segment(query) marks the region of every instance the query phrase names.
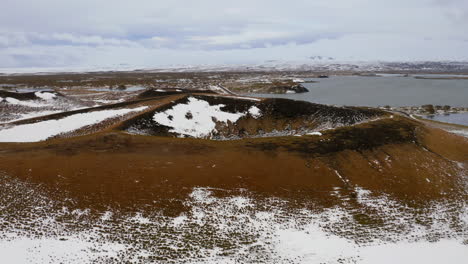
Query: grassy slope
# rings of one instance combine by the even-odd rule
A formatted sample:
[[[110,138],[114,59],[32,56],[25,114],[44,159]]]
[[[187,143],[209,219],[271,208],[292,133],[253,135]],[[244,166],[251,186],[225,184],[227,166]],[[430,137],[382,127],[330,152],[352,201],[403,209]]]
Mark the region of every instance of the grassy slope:
[[[143,204],[167,208],[169,213],[176,213],[184,209],[181,203],[170,204],[171,198],[184,198],[194,186],[234,189],[245,188],[256,192],[279,196],[296,196],[302,199],[318,199],[326,203],[328,192],[337,187],[352,191],[354,187],[359,186],[377,193],[386,193],[403,200],[432,200],[464,194],[463,177],[457,162],[468,167],[468,140],[433,128],[425,127],[415,121],[398,117],[329,131],[321,137],[315,136],[252,139],[219,142],[195,139],[179,139],[129,135],[121,132],[107,131],[87,136],[28,144],[0,144],[0,170],[26,181],[39,183],[49,187],[51,191],[58,189],[76,198],[80,206],[103,208],[109,206],[128,208]]]

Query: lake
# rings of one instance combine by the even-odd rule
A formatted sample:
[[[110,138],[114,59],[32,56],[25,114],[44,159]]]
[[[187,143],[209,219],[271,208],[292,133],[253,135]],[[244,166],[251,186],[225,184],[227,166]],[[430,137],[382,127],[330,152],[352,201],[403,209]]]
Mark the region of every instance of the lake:
[[[456,114],[442,115],[426,116],[425,118],[442,122],[449,123],[459,124],[463,125],[468,126],[468,113],[458,113]]]
[[[282,94],[278,95],[266,94],[256,94],[252,96],[286,98],[324,104],[358,106],[418,106],[426,104],[441,105],[460,106],[464,107],[468,106],[468,80],[451,80],[415,79],[414,77],[392,76],[387,75],[379,77],[347,76],[330,76],[330,78],[320,79],[305,79],[308,81],[317,81],[317,83],[306,83],[302,84],[311,92],[299,94]],[[432,76],[430,75],[423,75],[426,77]]]

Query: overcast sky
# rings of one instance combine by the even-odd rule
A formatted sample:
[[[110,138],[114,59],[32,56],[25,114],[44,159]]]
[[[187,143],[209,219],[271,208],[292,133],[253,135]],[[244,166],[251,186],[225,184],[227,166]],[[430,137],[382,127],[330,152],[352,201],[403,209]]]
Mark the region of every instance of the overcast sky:
[[[29,67],[66,67],[109,66],[123,64],[134,66],[155,66],[181,64],[261,63],[266,60],[306,60],[312,56],[334,57],[338,60],[357,61],[381,60],[390,61],[433,60],[468,60],[468,0],[261,0],[133,0],[3,0],[1,6],[3,11],[0,17],[0,68]]]

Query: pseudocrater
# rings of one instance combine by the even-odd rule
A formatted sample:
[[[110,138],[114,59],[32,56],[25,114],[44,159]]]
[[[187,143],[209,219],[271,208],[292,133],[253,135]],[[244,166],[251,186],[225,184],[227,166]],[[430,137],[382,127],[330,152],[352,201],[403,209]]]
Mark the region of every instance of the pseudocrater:
[[[168,104],[149,112],[142,114],[123,123],[120,128],[132,134],[177,137],[188,137],[221,140],[246,138],[300,135],[307,135],[318,131],[351,125],[380,118],[388,114],[376,109],[353,107],[338,107],[284,99],[261,99],[242,97],[191,95]]]

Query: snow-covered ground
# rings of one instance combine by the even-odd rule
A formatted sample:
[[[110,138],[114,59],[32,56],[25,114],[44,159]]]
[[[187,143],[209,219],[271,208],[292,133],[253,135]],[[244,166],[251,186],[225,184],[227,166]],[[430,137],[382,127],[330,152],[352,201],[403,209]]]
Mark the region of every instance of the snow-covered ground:
[[[113,257],[117,257],[119,252],[125,249],[124,245],[110,242],[108,243],[99,243],[97,244],[87,241],[87,235],[77,235],[69,237],[53,238],[38,238],[18,237],[13,234],[8,240],[0,240],[0,254],[3,260],[11,264],[31,264],[54,263],[68,263],[73,264],[92,263],[102,258],[108,259]]]
[[[46,140],[46,139],[57,135],[74,131],[84,127],[98,123],[110,118],[118,117],[129,113],[141,111],[148,107],[140,107],[129,109],[107,110],[97,111],[72,115],[56,120],[48,120],[35,123],[19,125],[4,128],[0,130],[0,142],[34,142]]]
[[[51,92],[45,92],[39,91],[35,92],[36,100],[21,100],[10,97],[0,98],[0,111],[3,113],[0,117],[0,123],[9,123],[25,119],[48,115],[63,112],[76,110],[88,107],[90,107],[90,104],[84,104],[82,101],[57,95]]]
[[[36,108],[40,107],[51,106],[52,104],[52,103],[45,101],[40,101],[36,100],[28,101],[19,100],[11,97],[7,97],[5,98],[0,98],[0,102],[1,102],[13,105],[18,105],[30,107],[36,107]]]
[[[465,204],[433,204],[426,209],[427,213],[421,215],[421,210],[410,208],[388,197],[374,194],[356,186],[357,197],[353,198],[359,207],[350,207],[351,203],[327,208],[289,208],[290,201],[273,197],[259,198],[244,190],[231,195],[215,196],[215,192],[230,194],[228,190],[205,188],[194,188],[184,203],[188,210],[175,217],[167,217],[154,210],[137,212],[122,216],[109,211],[97,212],[87,209],[70,211],[65,207],[61,207],[60,202],[48,200],[39,190],[28,189],[19,181],[13,187],[18,192],[28,191],[31,197],[21,197],[15,200],[31,199],[27,213],[33,219],[30,224],[45,234],[28,237],[23,225],[10,222],[16,217],[4,212],[0,213],[0,221],[6,224],[0,232],[0,254],[6,263],[104,263],[113,262],[146,263],[159,259],[166,259],[165,263],[361,263],[426,263],[466,263],[468,259],[465,231],[468,225],[468,209]],[[356,220],[365,215],[371,219],[382,219],[383,223],[376,225]],[[336,188],[332,194],[345,201],[351,198],[343,195],[343,189]],[[75,232],[70,229],[74,224],[86,226]],[[97,220],[89,216],[93,214],[102,214]],[[67,224],[61,223],[59,219],[68,219]],[[52,209],[52,205],[62,209]]]
[[[35,95],[39,98],[46,100],[51,100],[57,97],[56,96],[54,93],[47,92],[43,92],[39,91],[34,93],[36,94]]]
[[[235,123],[240,118],[246,115],[248,113],[228,113],[220,109],[225,106],[223,104],[215,105],[211,105],[206,101],[192,97],[191,96],[185,104],[180,103],[163,112],[154,113],[153,120],[158,123],[165,126],[171,127],[170,132],[192,137],[201,138],[207,137],[216,131],[216,126],[217,122],[227,123],[228,122]],[[261,116],[260,109],[254,106],[252,106],[248,111],[254,118]]]
[[[456,133],[454,134],[460,135],[466,137],[468,137],[468,130],[448,130],[452,133]]]

